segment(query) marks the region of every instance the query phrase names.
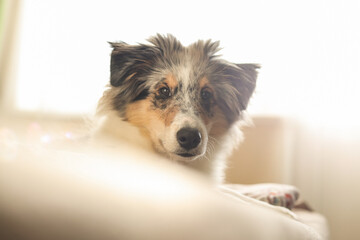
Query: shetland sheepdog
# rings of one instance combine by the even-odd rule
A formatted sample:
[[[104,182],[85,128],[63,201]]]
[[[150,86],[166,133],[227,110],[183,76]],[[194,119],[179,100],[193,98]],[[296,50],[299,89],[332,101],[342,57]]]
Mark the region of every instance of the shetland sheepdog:
[[[258,64],[237,64],[226,61],[217,54],[220,49],[218,42],[200,40],[188,46],[184,46],[172,35],[158,35],[148,38],[148,43],[144,44],[130,45],[123,42],[110,42],[112,48],[110,72],[110,83],[99,102],[97,110],[97,116],[100,121],[96,134],[106,134],[144,149],[157,153],[170,160],[181,163],[204,173],[216,182],[222,182],[226,157],[239,142],[243,138],[239,126],[243,122],[248,103],[255,89]]]

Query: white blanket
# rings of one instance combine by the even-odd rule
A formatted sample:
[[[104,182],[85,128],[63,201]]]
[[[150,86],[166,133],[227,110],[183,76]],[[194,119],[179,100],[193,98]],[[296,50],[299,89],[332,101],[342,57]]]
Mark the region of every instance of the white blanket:
[[[80,152],[49,150],[33,146],[18,146],[17,151],[12,160],[0,158],[0,239],[90,239],[161,240],[194,239],[198,240],[225,239],[268,239],[285,240],[294,239],[321,239],[318,233],[308,226],[298,221],[290,211],[270,206],[226,190],[227,194],[221,193],[195,172],[180,166],[128,146],[123,145],[111,152],[103,149],[95,151],[87,149]]]

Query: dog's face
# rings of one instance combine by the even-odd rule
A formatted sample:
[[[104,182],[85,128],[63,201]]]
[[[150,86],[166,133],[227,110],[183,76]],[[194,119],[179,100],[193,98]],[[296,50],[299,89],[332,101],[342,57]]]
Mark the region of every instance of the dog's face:
[[[250,64],[236,65],[220,59],[215,54],[218,50],[218,42],[199,41],[187,47],[182,46],[171,34],[166,37],[158,35],[148,40],[152,45],[130,45],[123,43],[111,43],[113,49],[111,61],[111,77],[110,100],[112,107],[124,121],[128,121],[139,128],[144,136],[150,139],[156,151],[164,154],[169,158],[180,161],[191,161],[211,150],[211,143],[222,137],[233,124],[241,118],[241,114],[245,109],[255,87],[257,65]]]

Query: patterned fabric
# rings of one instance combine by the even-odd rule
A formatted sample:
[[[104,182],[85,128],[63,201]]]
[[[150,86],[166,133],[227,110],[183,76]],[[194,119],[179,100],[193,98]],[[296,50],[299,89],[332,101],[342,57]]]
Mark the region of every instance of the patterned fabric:
[[[230,184],[226,184],[226,186],[240,193],[250,197],[256,199],[266,202],[272,205],[278,206],[285,207],[289,209],[292,209],[299,198],[299,191],[296,187],[288,185],[280,184],[258,184],[250,185]]]

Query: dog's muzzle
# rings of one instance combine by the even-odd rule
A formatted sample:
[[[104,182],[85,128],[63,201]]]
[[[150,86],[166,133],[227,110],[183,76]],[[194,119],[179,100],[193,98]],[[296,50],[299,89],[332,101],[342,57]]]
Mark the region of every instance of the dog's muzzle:
[[[181,129],[177,132],[177,140],[180,146],[187,151],[191,151],[190,150],[195,148],[200,144],[201,140],[201,134],[198,129],[186,127]],[[194,155],[190,154],[185,153],[180,156],[187,157],[193,156]]]

